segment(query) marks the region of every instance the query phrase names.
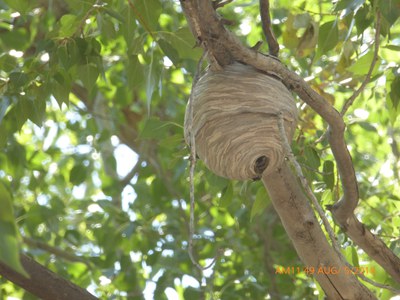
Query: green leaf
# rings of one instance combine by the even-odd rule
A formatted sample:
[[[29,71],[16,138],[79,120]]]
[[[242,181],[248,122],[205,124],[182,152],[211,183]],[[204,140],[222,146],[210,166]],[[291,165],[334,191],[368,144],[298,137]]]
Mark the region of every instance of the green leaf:
[[[399,201],[400,201],[400,197],[398,197],[395,195],[392,194],[388,196],[388,200]]]
[[[107,8],[103,8],[105,13],[107,13],[109,15],[122,23],[124,22],[124,17],[120,14],[114,10],[112,9],[110,9],[106,7]]]
[[[365,76],[365,75],[368,71],[369,70],[374,56],[374,51],[370,51],[358,59],[357,58],[356,62],[346,69],[356,75],[358,75]],[[373,74],[377,71],[380,65],[381,61],[379,57],[378,60],[375,65],[374,69],[372,73]]]
[[[20,28],[10,31],[5,31],[7,32],[1,34],[2,46],[3,48],[3,45],[6,49],[10,49],[23,50],[28,45],[29,41],[29,35],[26,29],[24,28]]]
[[[177,51],[181,59],[189,59],[198,60],[202,53],[202,49],[195,47],[196,43],[194,38],[188,27],[183,27],[185,28],[181,28],[174,32],[164,33],[160,34],[161,37],[169,42],[173,48]]]
[[[0,219],[0,244],[2,245],[0,248],[0,260],[1,260],[10,267],[24,276],[29,278],[28,274],[23,267],[20,261],[20,254],[19,256],[20,251],[17,238],[16,231],[15,223],[5,222]]]
[[[190,286],[184,290],[183,299],[199,300],[204,298],[203,293],[199,288],[194,288]]]
[[[162,7],[160,1],[156,0],[145,0],[147,1],[139,0],[135,0],[131,7],[134,13],[136,18],[146,30],[152,32],[156,30],[158,24],[158,20],[160,15],[162,11]]]
[[[378,3],[380,10],[384,18],[388,21],[390,26],[392,26],[400,16],[400,2],[397,0],[382,0],[378,2]]]
[[[223,189],[219,203],[219,206],[222,207],[228,207],[232,200],[233,196],[233,186],[232,182],[229,182],[227,186]]]
[[[310,13],[302,13],[304,14],[299,14],[294,17],[293,26],[293,28],[298,29],[303,28],[307,28],[312,20],[309,14]]]
[[[14,73],[10,73],[9,78],[10,82],[10,86],[11,84],[13,88],[18,89],[23,87],[29,82],[29,78],[27,74],[20,72],[12,72]]]
[[[77,17],[77,16],[70,14],[66,14],[61,17],[60,22],[61,27],[60,25],[59,35],[62,37],[69,37],[75,34],[79,29],[81,22]]]
[[[33,96],[29,98],[26,96],[20,98],[18,102],[9,113],[14,114],[14,115],[19,127],[20,127],[25,123],[28,118],[33,122],[40,127],[42,124],[45,115],[46,103],[46,98],[41,98],[37,99],[33,98],[34,94],[33,90],[28,92]],[[0,109],[1,110],[1,104]],[[1,121],[1,115],[0,116]]]
[[[71,169],[69,176],[70,182],[75,185],[78,185],[82,183],[86,180],[87,175],[87,171],[85,166],[77,164]]]
[[[314,148],[306,146],[304,150],[304,154],[305,156],[306,162],[309,166],[310,167],[316,170],[319,168],[320,164],[320,160],[319,156],[317,152]]]
[[[334,9],[335,13],[336,12],[343,10],[347,10],[348,11],[346,14],[346,16],[349,12],[357,10],[359,7],[365,3],[365,0],[341,0],[339,1],[338,1]]]
[[[332,49],[337,45],[338,41],[339,34],[338,31],[337,21],[336,20],[334,21],[330,21],[325,23],[320,26],[318,40],[318,48],[316,58],[317,59],[328,52],[328,51]]]
[[[351,247],[351,249],[352,263],[355,267],[359,267],[360,266],[359,264],[359,260],[357,251],[355,247]]]
[[[144,69],[142,65],[139,61],[137,55],[132,55],[129,59],[126,72],[127,72],[128,85],[129,89],[136,89],[140,87],[144,82]]]
[[[334,166],[333,162],[329,160],[328,160],[324,162],[323,167],[323,179],[328,189],[332,190],[334,186],[335,181]]]
[[[387,45],[381,48],[383,48],[388,49],[394,51],[400,51],[400,46],[398,45]]]
[[[71,90],[71,85],[67,74],[63,74],[59,72],[54,75],[53,85],[52,83],[51,88],[51,92],[55,98],[61,109],[62,102],[63,103],[67,103],[65,104],[69,105],[69,94]]]
[[[269,197],[264,187],[262,187],[258,189],[251,211],[250,220],[252,221],[254,217],[262,213],[268,205],[270,201],[269,202]]]
[[[367,28],[372,24],[374,17],[373,19],[373,14],[368,8],[364,6],[357,10],[357,12],[355,16],[355,23],[357,30],[358,35],[362,34],[366,28]]]
[[[88,91],[92,90],[98,78],[100,73],[99,70],[96,65],[92,64],[93,63],[89,63],[79,66],[78,69],[79,77],[83,84],[87,89]]]
[[[374,132],[378,132],[376,127],[372,124],[368,122],[358,122],[357,124],[362,128],[367,131]]]
[[[71,53],[74,53],[74,51],[70,52],[70,50],[74,50],[72,48],[76,47],[76,44],[72,42],[66,45],[64,44],[58,47],[56,51],[56,54],[58,59],[61,63],[62,65],[65,69],[69,69],[76,61],[76,57],[72,57]]]
[[[67,103],[65,104],[69,105],[69,97],[70,89],[67,87],[56,82],[55,82],[52,87],[52,92],[56,100],[60,107],[61,108],[62,103]]]
[[[132,10],[133,9],[127,9],[127,10],[123,12],[124,23],[126,25],[122,27],[122,33],[128,47],[128,53],[132,53],[132,48],[135,44],[134,40],[136,31],[136,26],[137,28],[135,16]]]
[[[391,68],[385,72],[386,76],[386,90],[387,88],[386,99],[387,107],[389,114],[390,121],[393,123],[395,122],[399,115],[400,109],[400,75],[396,68]]]
[[[17,11],[23,13],[28,12],[31,8],[32,3],[28,0],[4,0],[4,1],[8,6]]]
[[[79,232],[77,230],[69,229],[68,231],[67,229],[64,235],[64,239],[66,240],[70,243],[74,245],[79,245],[79,243],[81,240],[81,236]]]
[[[400,76],[397,76],[392,82],[390,85],[390,97],[394,108],[397,110],[400,108]]]
[[[329,189],[325,189],[322,194],[321,197],[321,203],[323,204],[332,203],[334,201],[332,191]]]
[[[2,182],[0,182],[0,208],[1,206],[0,215],[0,220],[4,222],[8,222],[10,223],[14,222],[14,217],[11,196],[9,192]]]
[[[145,123],[144,126],[139,135],[139,138],[144,139],[159,139],[163,138],[167,135],[169,128],[172,124],[169,122],[162,121],[157,118],[148,118]]]
[[[32,105],[32,112],[29,118],[33,123],[40,127],[43,125],[44,117],[45,119],[46,105],[46,99],[42,98],[35,98],[37,99],[31,101]]]
[[[17,59],[14,57],[8,54],[2,54],[0,57],[0,64],[2,71],[7,72],[11,72],[17,65]],[[4,37],[2,37],[2,40],[4,40]],[[8,46],[8,43],[7,44]]]
[[[159,38],[158,43],[160,47],[164,53],[176,66],[179,61],[179,54],[177,50],[168,42],[164,39],[160,39]]]
[[[25,103],[25,101],[22,97],[15,106],[10,110],[10,114],[13,115],[17,124],[18,130],[20,129],[27,120],[28,119],[30,114],[30,110],[29,109]]]
[[[1,206],[0,215],[0,260],[1,260],[13,269],[27,277],[29,276],[24,269],[21,264],[19,259],[19,255],[20,251],[18,246],[17,231],[14,216],[11,196],[4,184],[0,182],[0,208]]]

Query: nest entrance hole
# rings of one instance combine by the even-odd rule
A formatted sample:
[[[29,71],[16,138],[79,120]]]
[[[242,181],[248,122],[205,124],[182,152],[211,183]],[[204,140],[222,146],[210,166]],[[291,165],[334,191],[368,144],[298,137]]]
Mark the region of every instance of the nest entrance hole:
[[[257,158],[254,164],[254,171],[257,175],[257,177],[253,179],[260,179],[262,174],[267,168],[269,164],[270,160],[267,156],[261,156]]]

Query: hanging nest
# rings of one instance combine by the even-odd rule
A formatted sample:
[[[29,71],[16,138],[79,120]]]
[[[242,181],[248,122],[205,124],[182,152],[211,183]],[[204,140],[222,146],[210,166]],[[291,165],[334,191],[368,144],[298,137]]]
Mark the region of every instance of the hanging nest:
[[[220,176],[232,179],[244,180],[258,178],[264,173],[270,173],[279,168],[284,159],[284,149],[278,126],[278,115],[282,112],[287,138],[291,141],[295,130],[297,118],[297,109],[292,95],[280,81],[261,72],[250,66],[236,63],[225,67],[222,71],[208,70],[194,86],[191,99],[187,105],[185,119],[185,140],[190,146],[190,134],[194,134],[196,153],[209,169]]]

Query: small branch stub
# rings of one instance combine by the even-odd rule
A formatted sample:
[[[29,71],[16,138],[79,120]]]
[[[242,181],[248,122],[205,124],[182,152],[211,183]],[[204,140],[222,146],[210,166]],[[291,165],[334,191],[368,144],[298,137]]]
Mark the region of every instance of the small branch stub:
[[[262,174],[272,172],[280,166],[284,159],[284,153],[277,125],[278,114],[282,111],[288,140],[292,139],[296,124],[298,112],[292,95],[282,83],[250,66],[238,63],[225,66],[223,70],[208,70],[199,80],[195,86],[191,96],[193,118],[189,118],[189,102],[185,118],[185,141],[190,142],[189,135],[193,134],[195,141],[196,152],[210,170],[220,176],[232,179],[244,180],[260,178]]]

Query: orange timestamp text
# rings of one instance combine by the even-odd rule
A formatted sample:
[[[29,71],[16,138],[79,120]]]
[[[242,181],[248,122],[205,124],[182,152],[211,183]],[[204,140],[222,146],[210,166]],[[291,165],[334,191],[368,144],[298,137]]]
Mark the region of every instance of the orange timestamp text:
[[[311,267],[289,266],[287,267],[279,266],[275,268],[275,274],[284,275],[292,275],[297,274],[304,273],[308,275],[316,275],[320,274],[327,275],[357,275],[364,274],[362,275],[375,274],[375,267],[362,266],[358,267],[346,267],[348,266],[340,267],[331,267],[327,266]]]

